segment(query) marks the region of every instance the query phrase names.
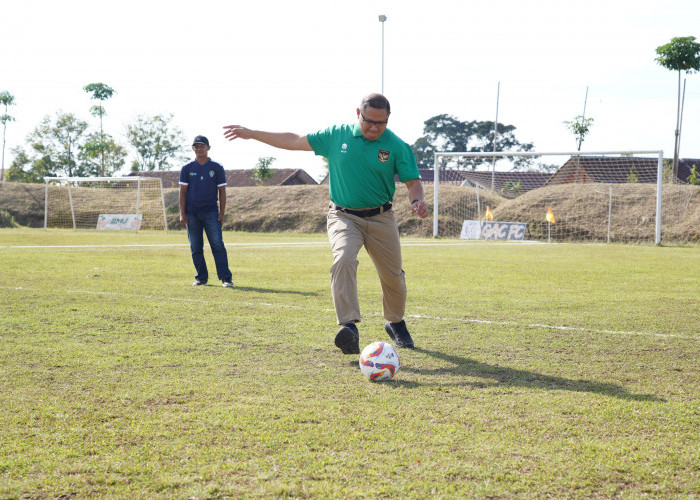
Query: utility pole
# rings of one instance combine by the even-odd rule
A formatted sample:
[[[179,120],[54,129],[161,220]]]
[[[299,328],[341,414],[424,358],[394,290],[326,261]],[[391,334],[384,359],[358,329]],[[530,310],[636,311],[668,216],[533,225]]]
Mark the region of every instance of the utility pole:
[[[381,43],[381,93],[384,94],[384,24],[387,19],[387,15],[379,15],[379,20],[381,23],[382,28]]]

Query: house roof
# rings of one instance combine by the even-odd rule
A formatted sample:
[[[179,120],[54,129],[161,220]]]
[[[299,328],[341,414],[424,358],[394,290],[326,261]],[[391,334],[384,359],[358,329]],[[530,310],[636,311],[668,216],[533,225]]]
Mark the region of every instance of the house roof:
[[[498,171],[494,172],[486,171],[458,170],[442,170],[440,173],[440,183],[456,183],[479,187],[490,190],[493,181],[494,191],[504,193],[512,191],[515,186],[519,185],[519,193],[523,193],[543,186],[552,175],[550,172],[526,172],[510,171],[506,172]],[[421,178],[425,182],[430,183],[434,181],[434,169],[420,169]]]
[[[301,169],[272,169],[274,175],[262,184],[266,186],[275,186],[292,185],[309,184],[316,185],[317,183],[311,176]],[[253,169],[237,170],[226,170],[227,186],[237,187],[254,186],[260,185],[252,177]]]
[[[519,172],[515,171],[501,172],[493,172],[493,183],[495,191],[500,191],[507,190],[509,186],[514,186],[519,184],[521,192],[525,192],[542,187],[553,174],[550,172]],[[465,180],[471,184],[490,189],[492,182],[492,172],[465,171]]]
[[[629,183],[632,176],[636,182],[645,183],[657,183],[658,158],[648,157],[590,157],[582,156],[571,158],[547,181],[546,185],[551,185],[575,182],[620,183]],[[682,182],[686,182],[691,172],[692,165],[697,165],[700,169],[700,160],[692,159],[679,159],[677,179]]]
[[[579,182],[627,183],[633,165],[640,181],[656,183],[658,163],[658,158],[628,157],[587,157],[583,156],[578,158],[580,167]],[[514,186],[520,183],[520,194],[547,185],[574,182],[576,162],[571,157],[556,173],[544,172],[520,172],[516,171],[494,172],[494,190],[506,195],[509,190],[505,186]],[[491,190],[492,172],[488,171],[456,170],[441,170],[440,183],[476,185],[485,189]],[[677,178],[686,183],[694,164],[700,170],[700,159],[679,159]],[[434,183],[434,169],[419,169],[422,181],[426,183]],[[319,183],[328,185],[328,175]],[[399,182],[397,176],[394,181]]]
[[[314,185],[318,183],[311,176],[301,169],[272,169],[274,175],[262,184],[266,186],[278,186],[308,184]],[[242,187],[255,186],[259,185],[252,177],[253,169],[240,170],[237,169],[233,170],[225,170],[227,186],[232,187]],[[147,177],[157,177],[161,179],[164,188],[171,188],[179,186],[179,170],[177,171],[163,171],[133,172],[129,174]]]
[[[464,174],[467,172],[460,170],[440,170],[440,183],[457,183],[461,184],[465,179]],[[419,169],[420,176],[422,181],[428,183],[434,183],[434,169]]]

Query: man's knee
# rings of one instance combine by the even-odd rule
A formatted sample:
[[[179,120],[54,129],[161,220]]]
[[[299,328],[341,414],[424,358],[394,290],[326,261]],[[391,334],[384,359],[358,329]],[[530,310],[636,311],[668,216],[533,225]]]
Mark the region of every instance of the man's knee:
[[[210,240],[210,246],[213,253],[222,252],[226,252],[226,249],[225,245],[222,240],[218,240],[214,239],[215,240]]]
[[[337,255],[331,268],[331,274],[336,274],[345,271],[351,271],[355,272],[359,264],[358,260],[354,256],[346,255]]]

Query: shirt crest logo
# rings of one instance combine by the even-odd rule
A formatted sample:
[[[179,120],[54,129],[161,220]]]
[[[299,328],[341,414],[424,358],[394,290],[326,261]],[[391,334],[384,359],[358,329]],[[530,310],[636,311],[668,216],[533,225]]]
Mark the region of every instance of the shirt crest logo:
[[[214,171],[209,171],[209,174],[210,178],[213,178],[215,174]]]
[[[377,156],[378,160],[382,163],[386,163],[389,159],[390,155],[390,151],[380,149]]]

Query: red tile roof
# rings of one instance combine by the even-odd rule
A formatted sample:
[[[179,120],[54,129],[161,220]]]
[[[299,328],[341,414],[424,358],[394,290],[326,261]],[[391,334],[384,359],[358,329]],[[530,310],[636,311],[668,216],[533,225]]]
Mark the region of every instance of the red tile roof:
[[[266,186],[274,186],[310,184],[314,185],[318,183],[302,169],[272,169],[274,175],[262,184]],[[246,170],[225,170],[227,183],[228,187],[238,187],[255,186],[259,185],[252,177],[253,169]],[[171,188],[179,186],[179,176],[180,170],[176,171],[163,171],[133,172],[128,175],[134,175],[148,177],[156,177],[161,178],[164,188]]]
[[[510,194],[517,195],[543,186],[552,175],[550,172],[528,172],[510,171],[506,172],[498,171],[494,172],[488,171],[456,170],[440,170],[440,183],[462,184],[470,186],[478,186],[490,190],[493,182],[494,190],[506,196]],[[434,182],[434,169],[420,169],[421,178],[425,182],[430,183]]]
[[[546,184],[549,185],[579,182],[616,183],[628,183],[632,178],[635,182],[644,183],[657,183],[658,158],[652,157],[623,157],[619,156],[601,157],[592,157],[582,156],[570,158],[551,178]],[[694,159],[679,159],[677,178],[679,182],[686,182],[691,172],[692,165],[696,165],[700,171],[700,160]],[[664,160],[669,163],[673,160]]]

